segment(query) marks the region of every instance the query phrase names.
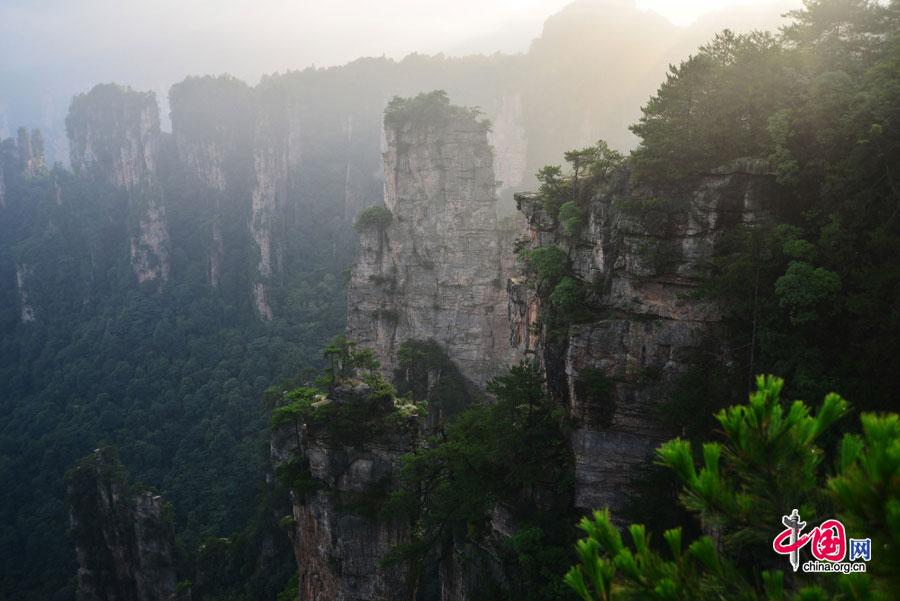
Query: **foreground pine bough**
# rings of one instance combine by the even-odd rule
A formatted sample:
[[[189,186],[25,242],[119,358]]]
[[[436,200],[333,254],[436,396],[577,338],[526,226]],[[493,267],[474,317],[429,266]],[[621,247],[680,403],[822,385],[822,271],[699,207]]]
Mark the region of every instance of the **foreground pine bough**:
[[[664,550],[653,546],[645,526],[633,523],[624,538],[608,511],[598,511],[578,525],[588,535],[576,544],[580,563],[570,570],[564,580],[585,601],[640,598],[675,600],[724,599],[874,599],[896,599],[900,593],[900,495],[900,418],[895,414],[862,414],[862,434],[845,434],[837,445],[827,439],[831,427],[849,413],[849,406],[839,395],[829,394],[814,415],[801,400],[785,405],[780,396],[784,382],[776,377],[760,377],[748,404],[725,409],[716,415],[726,440],[702,445],[702,462],[698,472],[691,443],[676,438],[657,449],[658,461],[677,474],[684,486],[678,501],[701,521],[706,534],[687,544],[680,527],[663,532]],[[841,540],[831,561],[856,560],[867,568],[866,573],[839,574],[808,574],[791,570],[786,558],[773,552],[773,535],[782,530],[781,516],[793,508],[817,522],[832,516],[839,517]],[[867,540],[868,556],[860,560],[847,550],[847,536]]]

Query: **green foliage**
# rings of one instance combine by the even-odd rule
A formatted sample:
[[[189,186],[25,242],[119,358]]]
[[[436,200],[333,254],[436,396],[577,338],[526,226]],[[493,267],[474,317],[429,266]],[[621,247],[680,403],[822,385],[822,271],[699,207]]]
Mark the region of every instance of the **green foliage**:
[[[358,214],[354,223],[354,227],[356,231],[361,233],[370,230],[385,231],[391,224],[393,216],[390,210],[386,207],[382,205],[375,205],[361,210]]]
[[[379,365],[370,349],[360,349],[343,336],[338,336],[329,343],[324,352],[330,363],[324,374],[316,380],[317,386],[302,386],[283,392],[276,397],[269,428],[274,430],[292,425],[298,432],[301,427],[312,434],[325,436],[338,445],[358,446],[398,429],[410,426],[410,419],[424,415],[428,404],[398,397],[397,391],[377,372]],[[295,468],[290,468],[287,478],[296,479],[298,473]],[[306,473],[299,473],[301,478],[307,478]]]
[[[293,422],[312,414],[314,410],[313,404],[318,401],[322,400],[324,396],[317,388],[301,387],[285,393],[284,397],[287,403],[276,407],[272,412],[271,425],[274,428]]]
[[[704,468],[695,472],[690,443],[676,439],[660,447],[658,453],[661,461],[677,474],[685,486],[681,501],[686,508],[700,515],[704,524],[724,529],[727,534],[722,538],[726,548],[755,546],[762,554],[771,544],[766,527],[760,528],[760,524],[778,523],[788,507],[812,513],[818,498],[819,474],[824,452],[816,446],[822,435],[847,413],[847,403],[836,394],[827,395],[814,417],[801,401],[794,401],[786,410],[781,401],[782,380],[770,376],[757,378],[757,391],[750,395],[749,403],[722,410],[716,417],[728,444],[708,443],[703,445]],[[719,465],[720,457],[728,462],[727,469]]]
[[[356,343],[349,340],[342,335],[333,338],[325,348],[323,353],[329,364],[326,382],[332,386],[359,373],[372,374],[378,370],[380,365],[371,349],[358,349]]]
[[[568,272],[569,262],[567,254],[557,246],[547,246],[523,251],[521,255],[525,262],[527,271],[536,278],[536,287],[540,290],[552,290]]]
[[[14,599],[66,598],[76,566],[67,529],[64,472],[103,441],[116,446],[132,477],[158,490],[172,504],[174,524],[186,556],[192,556],[205,537],[237,537],[254,515],[266,462],[267,415],[259,400],[267,385],[322,366],[321,346],[342,329],[346,318],[346,287],[335,274],[352,259],[353,231],[346,222],[338,233],[326,211],[304,216],[284,245],[284,280],[268,284],[275,318],[263,323],[251,303],[249,279],[256,272],[244,211],[252,180],[234,172],[227,191],[215,200],[174,164],[174,148],[158,156],[170,236],[171,275],[165,286],[138,287],[130,265],[129,241],[132,224],[129,192],[56,169],[34,178],[6,179],[6,205],[0,224],[0,280],[15,283],[17,263],[29,265],[28,290],[37,320],[21,324],[15,285],[0,286],[0,398],[6,420],[0,442],[0,522],[0,597]],[[209,285],[210,207],[219,205],[225,253],[217,289]],[[83,117],[89,109],[83,104],[73,115]],[[111,97],[108,106],[118,106],[122,98]],[[282,577],[279,569],[271,569],[272,579]]]
[[[561,166],[553,165],[545,166],[537,172],[536,177],[539,183],[539,194],[545,211],[551,219],[558,219],[563,227],[568,223],[567,235],[572,236],[575,232],[575,214],[579,213],[578,222],[581,218],[580,214],[598,187],[607,182],[624,161],[624,156],[611,148],[601,139],[596,145],[582,149],[569,151],[564,154],[564,158],[571,168],[571,173],[564,173]],[[565,212],[561,213],[563,207],[572,202]]]
[[[781,306],[788,309],[791,322],[797,326],[819,318],[819,312],[829,315],[833,313],[841,287],[840,275],[821,267],[817,268],[803,261],[790,261],[786,273],[775,281],[775,292]]]
[[[642,142],[631,158],[638,181],[669,189],[692,184],[684,179],[707,173],[745,157],[761,159],[752,170],[763,174],[765,158],[780,187],[770,186],[763,211],[769,221],[730,229],[717,247],[713,277],[714,299],[726,308],[732,347],[742,349],[738,371],[748,375],[762,371],[783,375],[800,397],[816,397],[833,388],[853,397],[862,408],[887,408],[886,402],[900,386],[900,372],[885,368],[882,357],[900,355],[900,321],[895,310],[897,284],[900,280],[900,224],[896,211],[900,186],[893,166],[900,155],[900,40],[900,15],[894,5],[864,0],[812,0],[790,15],[792,22],[777,36],[725,32],[671,72],[633,129]],[[647,248],[652,267],[671,263],[671,250],[655,243]],[[667,211],[650,211],[651,231],[666,232]]]
[[[443,432],[429,441],[427,446],[406,457],[402,471],[403,488],[392,499],[393,508],[416,517],[416,538],[410,545],[396,551],[397,557],[413,557],[424,561],[428,551],[451,541],[479,543],[490,535],[490,514],[495,506],[502,506],[522,520],[531,523],[527,531],[521,531],[510,543],[523,564],[523,580],[514,584],[516,590],[533,596],[512,598],[555,598],[538,591],[558,589],[554,583],[545,579],[548,570],[561,574],[565,554],[556,548],[566,539],[567,494],[571,485],[572,461],[565,434],[563,413],[543,390],[541,376],[535,367],[523,363],[490,383],[489,390],[495,397],[495,402],[473,406],[448,423]],[[537,548],[536,540],[548,541],[547,547]]]
[[[828,481],[828,489],[841,511],[841,516],[850,532],[865,532],[872,540],[873,553],[877,550],[879,557],[872,559],[870,574],[879,579],[891,599],[900,595],[900,575],[895,568],[900,562],[900,476],[900,417],[896,414],[878,415],[864,413],[861,417],[862,435],[846,434],[840,443],[837,459],[837,474]]]
[[[643,180],[665,182],[704,172],[737,158],[765,154],[769,140],[768,119],[786,100],[792,87],[790,70],[785,64],[784,49],[777,39],[766,33],[738,35],[726,30],[680,65],[673,67],[657,93],[642,110],[644,116],[630,129],[641,138],[641,145],[631,154],[635,170]]]
[[[478,118],[482,115],[479,109],[452,105],[445,90],[435,90],[431,92],[424,92],[410,98],[395,96],[389,101],[384,113],[384,123],[387,128],[398,130],[409,124],[425,126],[433,126],[456,116]],[[489,128],[489,122],[483,119],[479,122],[485,129]]]
[[[554,220],[557,216],[566,193],[566,189],[561,166],[549,165],[544,167],[537,172],[536,177],[539,183],[539,192],[545,212]]]
[[[577,235],[582,225],[582,218],[581,211],[578,206],[574,201],[569,201],[560,206],[558,219],[559,217],[560,226],[567,237],[573,237]]]
[[[276,596],[275,601],[293,601],[299,597],[299,587],[298,576],[295,572],[282,591]]]
[[[611,148],[604,140],[599,140],[595,145],[584,149],[569,151],[564,154],[565,160],[571,165],[573,172],[572,186],[575,192],[575,199],[586,200],[585,195],[592,194],[596,187],[607,182],[624,162],[624,155]]]
[[[499,596],[510,601],[518,601],[561,600],[570,598],[565,584],[560,578],[560,566],[565,566],[571,560],[569,551],[563,546],[563,542],[569,535],[568,531],[552,532],[547,525],[523,524],[508,540],[508,545],[514,554],[515,568],[525,586],[514,587],[513,591],[500,591]]]
[[[580,283],[570,276],[564,276],[554,288],[549,297],[550,301],[556,310],[565,313],[573,313],[579,310],[582,306],[584,299],[584,292]]]
[[[580,527],[587,536],[576,544],[579,561],[566,575],[565,581],[584,601],[641,598],[666,599],[894,599],[900,587],[895,568],[900,531],[895,520],[900,493],[900,423],[897,416],[862,416],[863,436],[847,434],[837,449],[834,474],[823,487],[829,465],[822,445],[829,431],[848,411],[848,404],[836,394],[828,394],[815,414],[800,400],[787,405],[780,399],[784,383],[779,378],[760,376],[748,404],[721,410],[716,417],[724,434],[724,442],[703,443],[699,470],[691,444],[676,438],[657,449],[660,462],[677,475],[683,487],[680,503],[698,517],[712,536],[702,536],[687,545],[680,527],[663,532],[663,550],[653,547],[644,526],[635,524],[628,528],[629,542],[623,538],[608,511],[596,511],[592,518],[583,518]],[[873,551],[868,574],[839,575],[785,574],[785,566],[775,563],[770,541],[790,508],[800,508],[801,515],[824,516],[835,509],[848,528],[848,536],[855,534],[873,537]],[[874,545],[876,535],[882,546]]]

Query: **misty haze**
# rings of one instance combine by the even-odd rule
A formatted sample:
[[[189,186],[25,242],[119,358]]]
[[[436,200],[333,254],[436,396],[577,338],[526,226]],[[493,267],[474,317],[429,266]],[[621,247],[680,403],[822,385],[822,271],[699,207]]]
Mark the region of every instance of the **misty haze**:
[[[898,415],[900,330],[900,3],[896,0],[406,0],[7,1],[0,4],[0,599],[14,601],[513,601],[900,599],[900,419]]]

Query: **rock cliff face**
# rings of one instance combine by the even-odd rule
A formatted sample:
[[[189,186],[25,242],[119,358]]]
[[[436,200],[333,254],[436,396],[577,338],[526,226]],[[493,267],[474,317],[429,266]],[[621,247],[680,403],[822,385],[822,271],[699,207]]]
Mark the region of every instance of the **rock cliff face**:
[[[270,115],[263,116],[257,126],[253,155],[256,178],[256,185],[252,192],[251,201],[250,231],[258,257],[256,264],[257,280],[254,285],[254,301],[258,314],[265,319],[271,319],[273,315],[269,299],[269,288],[273,275],[280,273],[283,267],[283,227],[287,209],[290,184],[288,175],[291,168],[298,166],[300,159],[300,149],[296,133],[299,128],[294,114],[283,114],[279,120]]]
[[[40,130],[36,129],[30,132],[25,128],[19,128],[17,132],[17,140],[16,145],[18,153],[18,173],[25,177],[34,177],[45,170],[44,146],[43,137]]]
[[[715,335],[720,317],[717,307],[694,294],[709,272],[714,249],[728,227],[757,222],[765,212],[766,203],[777,195],[776,185],[765,164],[744,162],[703,177],[688,191],[632,189],[624,172],[592,201],[586,225],[573,241],[561,236],[536,195],[518,195],[518,207],[528,217],[528,244],[532,247],[556,245],[568,251],[574,274],[588,285],[588,300],[597,318],[570,326],[564,344],[554,343],[531,333],[540,311],[540,300],[516,277],[509,281],[514,339],[522,351],[538,349],[554,393],[565,405],[578,426],[571,439],[576,462],[575,506],[586,509],[608,506],[614,513],[625,508],[630,480],[660,442],[672,435],[660,426],[659,409],[670,400],[679,378],[693,365],[701,349],[727,359],[728,351]],[[590,386],[590,379],[599,372],[608,385],[604,392]]]
[[[112,84],[95,86],[90,92],[77,96],[72,103],[66,125],[69,137],[71,162],[75,173],[93,180],[107,182],[121,188],[133,189],[149,183],[156,178],[159,145],[161,136],[156,98],[152,92],[138,92]]]
[[[41,131],[37,129],[30,131],[23,127],[18,129],[15,138],[0,139],[0,208],[5,208],[6,202],[7,183],[23,178],[27,179],[34,178],[46,172],[43,137]]]
[[[215,289],[221,286],[225,265],[242,261],[247,243],[244,235],[249,217],[249,190],[253,180],[252,159],[253,130],[256,112],[251,89],[241,81],[227,76],[213,77],[190,77],[171,88],[170,99],[173,138],[178,159],[197,188],[199,211],[203,215],[205,244],[208,264],[208,284]]]
[[[500,99],[499,106],[493,119],[489,139],[493,150],[494,170],[502,196],[505,190],[515,190],[521,187],[531,175],[528,171],[528,146],[524,120],[523,100],[520,94],[509,94]]]
[[[488,125],[467,109],[451,106],[445,98],[419,97],[385,114],[385,205],[391,214],[390,224],[361,224],[360,249],[350,282],[348,330],[352,339],[375,352],[389,378],[396,365],[396,349],[405,341],[434,339],[470,381],[480,386],[514,360],[518,353],[509,344],[506,282],[510,267],[512,232],[504,232],[498,221],[494,156],[488,141]]]
[[[255,281],[252,286],[253,300],[258,314],[266,320],[280,311],[277,297],[294,272],[302,268],[298,260],[337,266],[344,265],[352,258],[353,236],[349,226],[358,210],[380,200],[383,188],[380,164],[380,115],[383,99],[364,101],[352,91],[332,82],[328,74],[299,73],[268,79],[254,89],[256,112],[252,142],[253,187],[249,194],[249,228]],[[377,97],[383,93],[372,90],[371,94]]]
[[[89,93],[80,95],[74,99],[66,122],[69,138],[72,167],[76,174],[91,180],[122,188],[129,192],[129,210],[132,220],[130,247],[132,269],[139,282],[167,279],[170,271],[169,242],[165,206],[157,171],[158,152],[161,140],[158,112],[155,96],[152,92],[142,93],[110,84],[96,86]]]
[[[176,598],[174,561],[174,537],[171,525],[164,515],[162,498],[149,492],[134,493],[129,490],[117,458],[111,449],[100,449],[79,463],[68,476],[68,493],[71,510],[71,527],[79,567],[77,577],[77,596],[80,601],[170,601]]]
[[[364,417],[353,427],[378,429],[360,441],[349,442],[317,423],[300,419],[283,424],[273,434],[271,441],[272,457],[277,470],[291,482],[292,525],[290,531],[298,567],[300,601],[406,601],[415,597],[413,574],[405,562],[383,564],[395,546],[410,542],[410,522],[401,516],[386,518],[378,516],[391,491],[396,489],[402,456],[416,445],[416,423],[404,417],[381,429],[373,424],[389,415],[393,408],[371,398],[369,386],[358,382],[336,388],[325,402],[344,409],[354,404],[364,407]]]
[[[20,320],[23,324],[35,321],[35,313],[30,301],[27,285],[27,279],[32,275],[32,270],[27,265],[21,264],[16,264],[16,289],[18,293],[20,308]]]

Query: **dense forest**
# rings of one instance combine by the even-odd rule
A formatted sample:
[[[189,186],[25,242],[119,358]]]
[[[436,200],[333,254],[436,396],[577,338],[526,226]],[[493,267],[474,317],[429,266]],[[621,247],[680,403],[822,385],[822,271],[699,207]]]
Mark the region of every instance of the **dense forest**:
[[[698,296],[723,308],[723,354],[708,353],[680,377],[659,420],[672,434],[640,479],[628,516],[602,509],[584,519],[572,504],[571,416],[559,402],[551,357],[577,325],[598,318],[593,285],[577,276],[566,244],[519,251],[518,262],[529,290],[539,299],[544,361],[526,361],[474,392],[439,348],[429,341],[405,341],[391,385],[379,376],[371,355],[336,336],[346,325],[346,273],[355,250],[354,211],[377,200],[377,179],[362,177],[352,199],[347,192],[352,170],[375,169],[370,153],[343,162],[351,136],[334,143],[332,129],[347,131],[336,108],[305,100],[308,113],[330,115],[305,140],[326,147],[289,180],[300,199],[278,227],[284,261],[271,278],[273,317],[261,320],[249,292],[259,259],[244,227],[246,208],[234,199],[251,196],[252,156],[231,154],[225,191],[213,195],[179,157],[178,143],[250,139],[249,113],[265,115],[270,133],[289,120],[274,97],[307,93],[300,81],[341,89],[365,67],[373,79],[386,63],[355,63],[349,72],[321,71],[264,81],[256,91],[231,78],[193,79],[173,88],[170,102],[190,116],[177,137],[163,135],[158,172],[168,211],[171,273],[165,284],[136,282],[129,261],[129,236],[135,227],[127,190],[22,159],[26,141],[37,157],[41,136],[26,132],[0,145],[0,296],[0,597],[12,599],[71,599],[76,565],[68,535],[65,472],[97,447],[115,446],[131,480],[165,494],[177,536],[182,587],[198,599],[295,598],[297,584],[283,522],[286,488],[300,498],[323,486],[304,471],[280,471],[267,485],[269,433],[286,424],[310,423],[351,444],[364,444],[368,426],[391,427],[421,416],[425,437],[405,458],[398,489],[378,497],[377,513],[411,520],[416,536],[394,550],[391,561],[413,564],[426,584],[438,569],[434,550],[450,544],[478,550],[495,544],[489,520],[498,505],[509,509],[520,528],[493,551],[511,567],[505,580],[485,575],[484,594],[490,599],[891,599],[898,594],[900,431],[895,413],[900,377],[893,363],[900,347],[900,3],[863,0],[807,0],[778,34],[722,32],[670,71],[631,129],[640,144],[627,155],[603,143],[564,154],[563,163],[538,170],[536,198],[561,241],[583,233],[598,198],[616,198],[632,218],[659,234],[645,250],[648,264],[664,275],[675,261],[664,237],[685,212],[685,191],[726,165],[753,162],[778,183],[763,220],[733,225],[720,240]],[[875,544],[868,575],[794,574],[772,550],[768,527],[795,506],[807,515],[836,515]],[[315,405],[342,384],[362,379],[382,413],[344,415],[360,407]],[[211,287],[207,237],[214,203],[231,251]],[[592,398],[608,399],[612,382],[598,369],[581,379]],[[357,228],[385,228],[392,216],[381,207],[359,213]],[[486,59],[474,67],[437,61],[444,69],[492,72],[498,65]],[[365,121],[380,120],[387,97],[378,108],[351,106]],[[415,57],[408,66],[428,71],[435,61]],[[362,130],[367,144],[377,147],[371,128]],[[206,112],[210,97],[229,99]],[[421,599],[437,593],[424,585]]]
[[[5,421],[2,437],[3,592],[51,599],[60,587],[62,598],[69,598],[66,583],[74,572],[74,558],[66,536],[65,488],[61,476],[75,461],[102,442],[116,445],[128,470],[147,485],[163,490],[178,512],[177,521],[189,549],[205,537],[231,533],[250,519],[265,468],[265,415],[259,398],[269,384],[321,365],[320,348],[342,325],[345,313],[341,263],[318,262],[316,267],[298,274],[290,290],[293,312],[268,324],[258,321],[246,296],[228,289],[231,282],[243,292],[240,260],[230,263],[238,273],[223,275],[223,287],[213,290],[205,283],[206,261],[191,251],[196,224],[190,215],[169,215],[185,229],[172,231],[175,257],[173,275],[164,290],[149,293],[133,282],[125,234],[127,226],[121,191],[83,182],[58,169],[27,180],[9,178],[2,224],[4,281],[15,281],[14,265],[26,262],[33,269],[27,281],[36,310],[34,322],[20,324],[16,287],[4,287],[2,353],[2,393]],[[190,199],[186,189],[166,191]]]

